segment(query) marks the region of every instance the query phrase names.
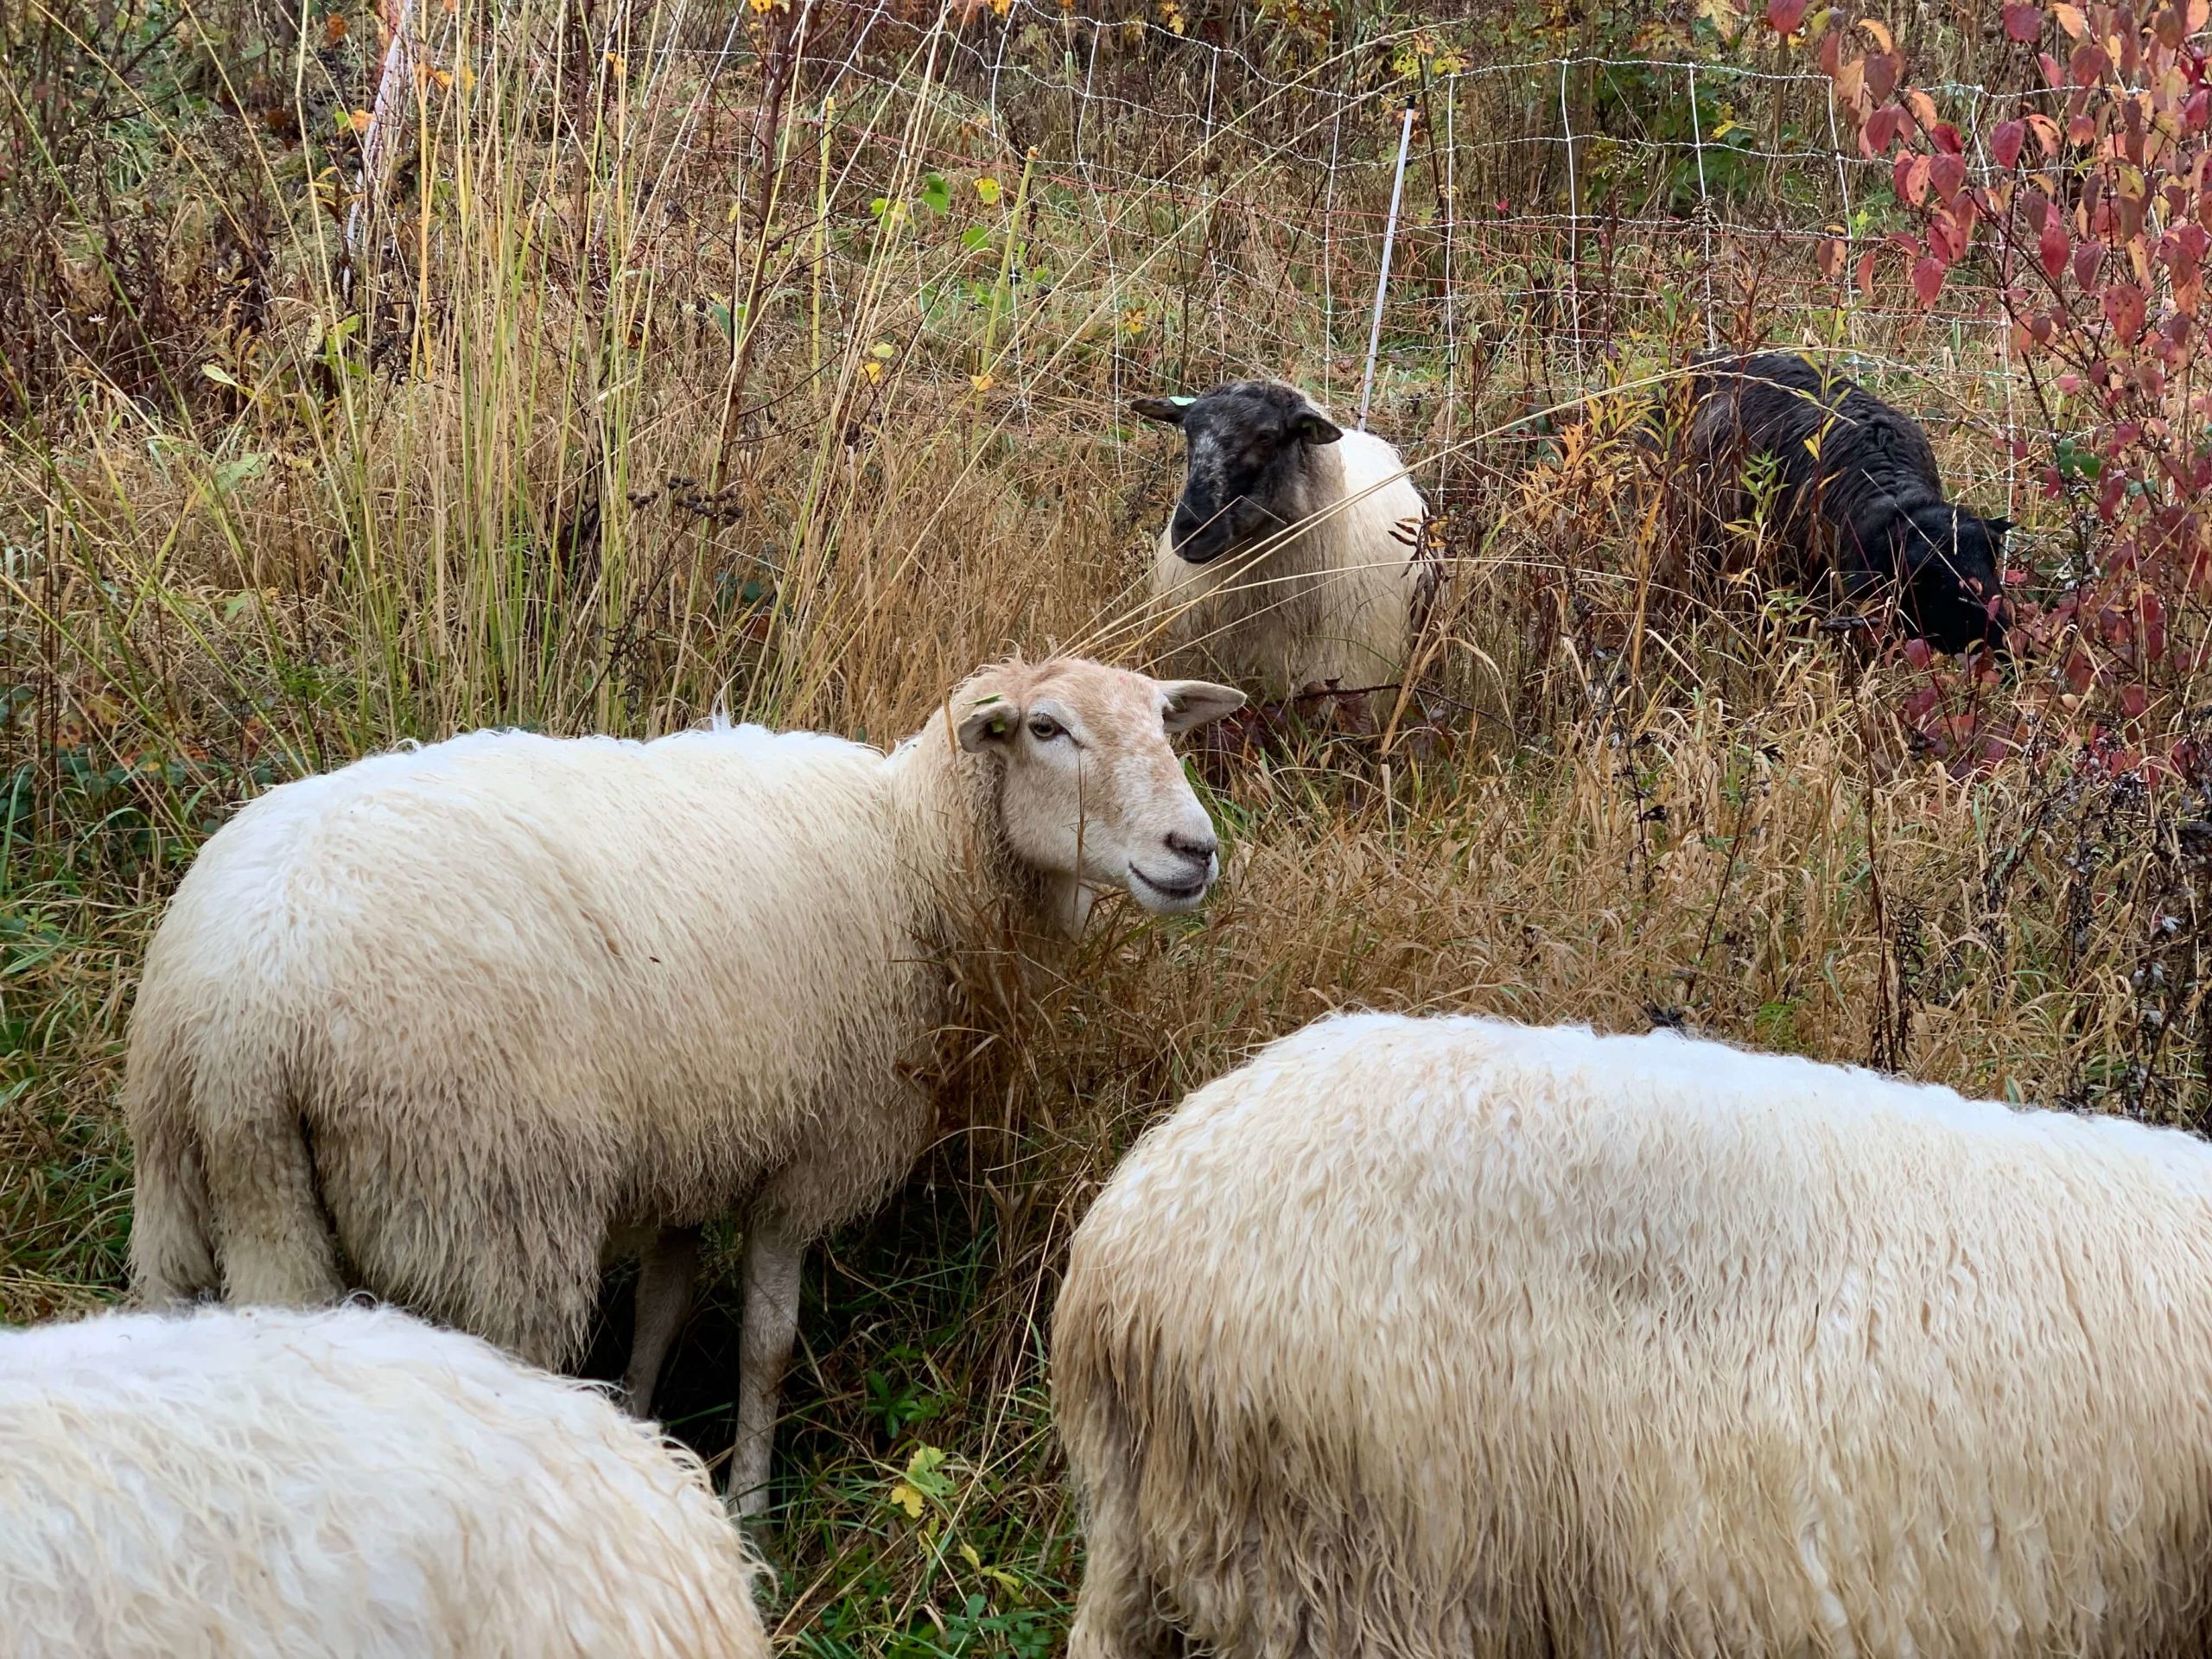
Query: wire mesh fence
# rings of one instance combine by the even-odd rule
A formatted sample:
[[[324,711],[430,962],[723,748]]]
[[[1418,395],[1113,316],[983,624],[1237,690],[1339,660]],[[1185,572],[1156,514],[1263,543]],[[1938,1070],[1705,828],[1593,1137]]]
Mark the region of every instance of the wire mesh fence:
[[[1058,405],[1116,406],[1129,394],[1268,373],[1298,380],[1341,412],[1357,402],[1376,324],[1377,426],[1419,448],[1451,448],[1480,408],[1553,409],[1666,352],[1812,339],[1850,348],[1857,372],[1940,424],[1968,423],[1989,438],[2018,429],[1997,269],[1961,269],[1925,309],[1899,277],[1866,294],[1815,257],[1822,238],[1846,237],[1855,253],[1901,227],[1886,162],[1859,155],[1823,73],[1687,58],[1565,56],[1480,65],[1416,29],[1334,50],[1280,23],[1203,39],[1172,5],[1135,12],[1037,0],[923,10],[898,0],[760,0],[733,21],[660,10],[610,30],[607,54],[649,105],[651,222],[625,262],[652,272],[657,299],[704,353],[737,358],[739,424],[760,410],[827,409],[841,357],[854,355],[864,393],[889,371],[1013,401],[1021,419]],[[1980,175],[1986,87],[1941,87]],[[1395,183],[1402,185],[1387,291],[1375,308]],[[1975,466],[2004,471],[2000,443],[1977,445]],[[1411,111],[1403,181],[1394,167]]]

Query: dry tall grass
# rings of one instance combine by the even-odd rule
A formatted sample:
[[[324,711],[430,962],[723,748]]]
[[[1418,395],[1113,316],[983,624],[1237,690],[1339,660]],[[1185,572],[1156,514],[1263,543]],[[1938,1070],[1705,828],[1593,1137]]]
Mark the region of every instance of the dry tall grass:
[[[1047,196],[1016,167],[953,174],[962,214],[925,200],[944,105],[902,94],[933,74],[926,33],[882,96],[878,147],[808,149],[757,81],[747,169],[718,183],[688,173],[686,137],[720,93],[686,77],[680,13],[632,6],[625,38],[582,46],[526,5],[480,39],[465,9],[419,95],[422,142],[358,267],[296,154],[257,150],[226,172],[190,132],[168,132],[147,194],[205,193],[205,222],[274,201],[289,214],[260,239],[257,314],[176,397],[123,396],[115,371],[80,363],[0,443],[8,805],[0,903],[0,1313],[23,1320],[105,1300],[121,1289],[130,1178],[113,1105],[133,974],[165,893],[201,838],[252,789],[393,742],[493,722],[644,734],[684,725],[713,707],[890,741],[977,662],[1015,648],[1144,658],[1138,588],[1180,457],[1116,415],[1133,314],[1160,374],[1179,360],[1343,379],[1325,339],[1295,360],[1243,361],[1218,318],[1190,315],[1186,241],[1119,242],[1095,200]],[[1961,778],[1914,751],[1892,712],[1914,671],[1820,634],[1787,596],[1676,594],[1660,487],[1614,405],[1538,444],[1504,429],[1555,398],[1503,353],[1395,351],[1376,426],[1405,437],[1443,501],[1451,584],[1421,659],[1445,741],[1383,742],[1314,734],[1228,766],[1213,798],[1230,850],[1219,898],[1203,918],[1160,923],[1116,907],[1060,979],[982,999],[944,1084],[945,1141],[891,1212],[814,1265],[782,1470],[783,1627],[814,1653],[1042,1651],[1061,1621],[1073,1549],[1040,1401],[1041,1355],[1058,1249],[1090,1192],[1147,1118],[1257,1044],[1332,1007],[1467,1008],[1630,1029],[1662,1018],[1765,1046],[1885,1065],[1980,1092],[2198,1122],[2211,1103],[2212,1028],[2196,941],[2212,841],[2186,791],[2093,774],[2056,747]],[[727,1445],[728,1308],[702,1313],[671,1402],[705,1449]],[[1616,381],[1679,360],[1693,318],[1658,295],[1624,327]],[[60,257],[88,316],[115,277],[83,223]],[[1983,429],[1937,433],[1970,494],[1999,465]],[[1833,338],[1833,315],[1760,316],[1738,289],[1730,315],[1784,340]],[[1970,410],[1991,406],[1995,365],[1969,361],[1939,391]],[[1223,257],[1287,285],[1257,235]],[[1050,267],[1051,293],[1012,298],[1020,264]],[[1721,270],[1722,297],[1770,256],[1754,247]]]

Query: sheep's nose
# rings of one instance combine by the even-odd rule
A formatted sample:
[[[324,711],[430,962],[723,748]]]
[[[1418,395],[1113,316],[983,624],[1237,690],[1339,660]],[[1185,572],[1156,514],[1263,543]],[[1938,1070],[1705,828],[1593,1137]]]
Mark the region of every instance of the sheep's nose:
[[[1211,835],[1191,836],[1172,831],[1164,837],[1166,846],[1173,851],[1194,862],[1204,863],[1211,860],[1217,851],[1217,839]]]

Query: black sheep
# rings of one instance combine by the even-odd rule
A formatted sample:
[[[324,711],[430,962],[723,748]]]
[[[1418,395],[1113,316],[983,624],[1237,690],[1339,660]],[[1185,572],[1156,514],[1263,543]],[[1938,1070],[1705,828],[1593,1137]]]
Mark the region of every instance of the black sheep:
[[[1771,455],[1778,467],[1777,526],[1797,564],[1790,578],[1808,586],[1832,569],[1848,599],[1893,598],[1904,626],[1936,649],[1955,653],[1977,644],[2001,652],[2012,614],[2002,594],[1997,563],[2009,520],[1983,518],[1945,499],[1933,449],[1918,423],[1847,379],[1791,353],[1766,353],[1748,357],[1710,356],[1694,362],[1688,445],[1713,493],[1709,502],[1722,522],[1744,518],[1744,467],[1753,456]]]

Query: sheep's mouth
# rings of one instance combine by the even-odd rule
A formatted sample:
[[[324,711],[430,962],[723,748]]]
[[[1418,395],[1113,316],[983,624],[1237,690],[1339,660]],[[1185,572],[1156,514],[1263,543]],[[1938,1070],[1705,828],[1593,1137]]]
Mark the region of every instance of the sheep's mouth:
[[[1228,533],[1208,526],[1174,543],[1173,550],[1175,556],[1183,562],[1196,566],[1202,566],[1214,562],[1230,549],[1233,537]]]
[[[1202,901],[1211,886],[1212,878],[1211,868],[1181,880],[1164,880],[1150,876],[1132,862],[1128,869],[1130,892],[1146,908],[1166,913],[1192,909]]]

